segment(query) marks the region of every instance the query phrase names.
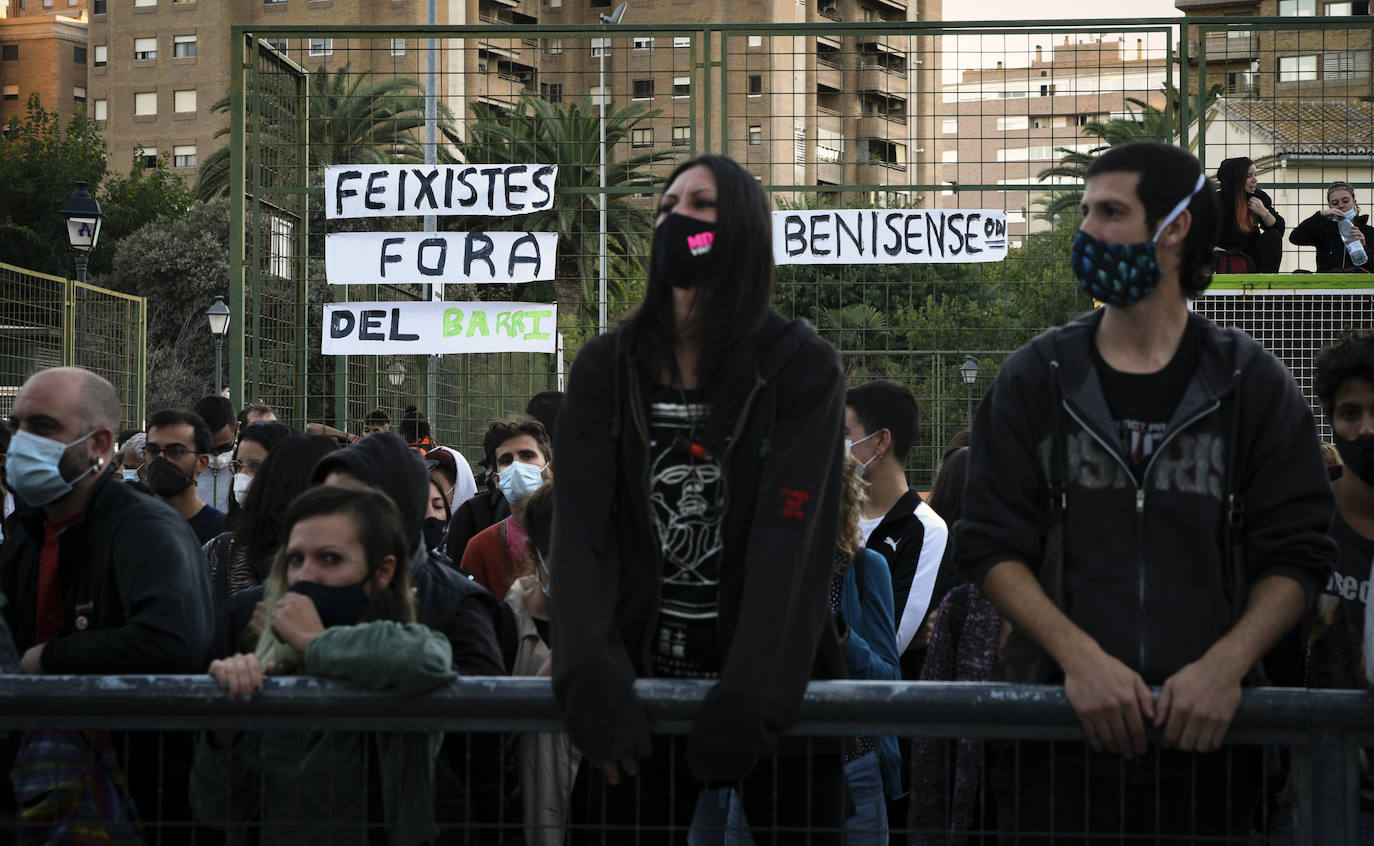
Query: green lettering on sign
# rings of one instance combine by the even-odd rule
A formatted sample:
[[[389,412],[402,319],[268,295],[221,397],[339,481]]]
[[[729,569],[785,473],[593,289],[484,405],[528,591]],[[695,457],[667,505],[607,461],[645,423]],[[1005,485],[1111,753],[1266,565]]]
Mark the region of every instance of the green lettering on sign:
[[[540,331],[540,320],[552,318],[553,311],[549,309],[542,309],[544,310],[523,312],[521,317],[526,317],[530,319],[532,323],[530,330],[524,336],[524,340],[547,340],[550,336],[548,332]]]
[[[461,309],[455,308],[447,308],[443,314],[443,337],[446,338],[456,336],[462,335],[462,327],[463,313]]]
[[[481,311],[475,311],[470,317],[468,329],[466,336],[470,338],[478,334],[484,337],[489,337],[491,333],[488,327],[486,313]]]
[[[499,312],[496,317],[496,330],[498,335],[503,333],[508,337],[516,337],[511,327],[511,312]]]

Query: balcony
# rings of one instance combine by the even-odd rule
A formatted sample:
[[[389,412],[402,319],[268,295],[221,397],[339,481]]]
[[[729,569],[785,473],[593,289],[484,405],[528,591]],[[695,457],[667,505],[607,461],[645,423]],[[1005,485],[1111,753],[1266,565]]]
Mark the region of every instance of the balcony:
[[[1246,60],[1258,57],[1259,51],[1259,40],[1253,31],[1237,29],[1233,31],[1217,32],[1208,32],[1205,37],[1206,56],[1209,62],[1217,61]]]
[[[861,66],[857,82],[856,89],[861,92],[875,92],[899,96],[904,99],[907,95],[908,81],[904,73],[895,72],[883,66],[871,64],[865,61]]]
[[[817,73],[816,81],[819,88],[831,89],[837,91],[841,88],[841,71],[838,64],[831,64],[823,60],[818,55],[816,68]]]
[[[899,12],[904,18],[907,10],[907,3],[903,0],[869,0],[880,8],[884,7],[888,10]]]

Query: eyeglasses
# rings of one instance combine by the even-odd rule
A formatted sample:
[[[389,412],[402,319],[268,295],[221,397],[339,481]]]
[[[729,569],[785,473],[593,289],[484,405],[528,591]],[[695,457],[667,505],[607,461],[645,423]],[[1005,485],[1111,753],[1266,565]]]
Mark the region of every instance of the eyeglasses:
[[[233,450],[236,445],[232,442],[217,446],[213,446],[209,449],[208,454],[213,455],[221,455]]]
[[[168,459],[176,461],[193,452],[193,450],[181,444],[177,443],[169,444],[165,447],[153,443],[149,443],[145,445],[143,452],[147,456],[155,459],[165,454]]]
[[[235,460],[231,461],[228,466],[232,472],[236,474],[247,471],[250,475],[254,475],[261,470],[262,464],[261,460],[254,459],[246,462]]]

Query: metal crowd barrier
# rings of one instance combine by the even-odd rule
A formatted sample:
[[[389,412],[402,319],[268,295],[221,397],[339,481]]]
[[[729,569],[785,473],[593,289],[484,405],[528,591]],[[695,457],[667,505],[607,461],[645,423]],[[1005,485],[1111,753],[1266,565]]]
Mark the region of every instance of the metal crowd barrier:
[[[267,678],[264,693],[247,702],[231,700],[206,676],[0,676],[0,732],[16,732],[40,729],[179,732],[188,730],[445,732],[478,735],[563,729],[549,681],[541,678],[464,678],[439,691],[411,698],[399,698],[320,678],[297,676]],[[952,682],[811,682],[790,735],[802,737],[875,736],[978,738],[993,741],[1080,740],[1084,737],[1062,687]],[[1359,825],[1361,746],[1374,745],[1374,692],[1330,690],[1260,688],[1246,690],[1226,739],[1227,746],[1287,747],[1291,754],[1297,810],[1297,843],[1355,844]],[[676,735],[686,733],[711,682],[650,679],[635,683],[655,734]],[[891,820],[894,833],[906,828],[906,820]],[[1160,741],[1160,731],[1149,731],[1152,746]]]

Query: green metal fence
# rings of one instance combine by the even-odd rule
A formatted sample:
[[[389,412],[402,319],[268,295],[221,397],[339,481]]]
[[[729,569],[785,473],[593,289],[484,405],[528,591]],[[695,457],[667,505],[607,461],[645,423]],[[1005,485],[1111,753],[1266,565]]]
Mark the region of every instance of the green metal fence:
[[[144,395],[146,380],[146,299],[0,263],[0,417],[8,416],[15,396],[27,378],[42,369],[58,366],[80,366],[101,375],[113,384],[122,400],[121,427],[142,427],[145,414]]]
[[[876,12],[868,23],[571,26],[522,0],[518,16],[484,5],[493,23],[466,26],[236,27],[234,40],[232,125],[234,220],[243,253],[233,257],[231,306],[240,319],[229,346],[233,396],[267,401],[294,424],[318,420],[356,432],[368,411],[418,405],[440,439],[475,459],[486,422],[522,409],[530,394],[557,386],[580,345],[599,330],[598,290],[604,277],[611,324],[633,307],[641,290],[654,198],[663,176],[682,159],[707,150],[731,155],[757,175],[780,208],[836,206],[1005,209],[1012,250],[1000,264],[780,267],[776,308],[809,319],[841,350],[852,381],[891,376],[912,385],[926,422],[909,464],[918,484],[926,482],[944,443],[960,428],[1004,357],[1034,334],[1092,307],[1071,282],[1067,259],[1083,165],[1095,149],[1124,135],[1173,141],[1193,148],[1211,173],[1223,158],[1248,154],[1290,226],[1319,209],[1329,180],[1374,181],[1368,18],[1207,18],[1020,24],[888,20]],[[420,228],[417,219],[325,220],[321,177],[326,164],[483,160],[533,149],[560,165],[556,201],[560,264],[556,282],[505,286],[449,285],[444,299],[559,300],[562,355],[371,356],[325,358],[319,354],[323,302],[426,299],[423,285],[330,286],[323,276],[323,239],[335,231]],[[598,94],[605,92],[611,180],[604,189],[614,240],[604,265],[599,259]],[[436,148],[425,151],[421,126],[426,91],[438,92],[440,131]],[[541,228],[513,220],[438,218],[438,230]],[[1311,252],[1290,247],[1285,270],[1311,264]],[[980,368],[968,386],[958,368],[970,356]],[[424,59],[432,42],[439,71],[428,78]],[[490,143],[494,128],[510,134],[504,147]]]

